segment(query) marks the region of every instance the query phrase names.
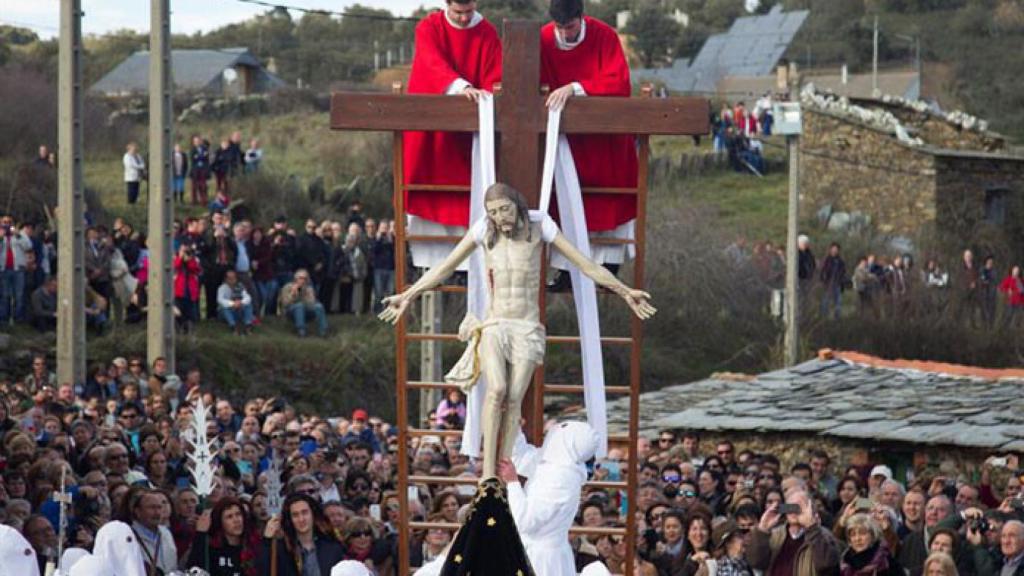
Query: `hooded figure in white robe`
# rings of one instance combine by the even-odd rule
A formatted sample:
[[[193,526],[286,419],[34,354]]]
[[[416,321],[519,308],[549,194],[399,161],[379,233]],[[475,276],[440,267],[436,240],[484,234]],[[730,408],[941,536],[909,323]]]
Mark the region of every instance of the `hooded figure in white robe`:
[[[7,576],[39,576],[39,569],[35,552],[29,543],[20,532],[6,525],[0,525],[0,575]]]
[[[595,456],[599,443],[599,436],[592,427],[582,421],[556,424],[547,434],[536,465],[524,488],[519,482],[512,482],[507,485],[509,504],[518,530],[535,573],[539,576],[576,576],[576,572],[573,552],[570,543],[568,533],[575,520],[580,502],[581,489],[588,475],[585,463]]]
[[[112,521],[100,528],[96,535],[94,547],[94,558],[98,559],[104,569],[101,573],[107,576],[146,576],[145,562],[141,545],[134,533],[129,525],[118,521]],[[73,570],[77,574],[78,563]]]
[[[108,568],[108,566],[99,556],[88,555],[75,562],[68,571],[68,576],[96,576],[102,574],[115,574],[113,570]]]
[[[587,565],[580,574],[580,576],[611,576],[610,572],[603,562],[597,561]]]
[[[92,555],[86,550],[81,548],[73,547],[64,550],[61,560],[59,569],[54,572],[54,576],[69,576],[74,565],[83,559]]]
[[[344,560],[332,567],[331,574],[330,576],[371,576],[371,574],[366,566],[359,562],[352,560]]]

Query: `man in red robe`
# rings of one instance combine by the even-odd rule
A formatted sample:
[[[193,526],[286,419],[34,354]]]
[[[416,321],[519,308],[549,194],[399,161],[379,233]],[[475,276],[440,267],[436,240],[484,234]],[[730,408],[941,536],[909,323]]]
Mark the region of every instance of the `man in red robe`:
[[[606,96],[629,97],[631,92],[629,68],[620,42],[614,29],[597,19],[584,15],[582,0],[551,0],[549,13],[553,21],[541,29],[541,82],[551,89],[547,103],[550,108],[564,106],[570,98],[585,96]],[[568,135],[581,187],[635,188],[637,184],[638,160],[634,136]],[[585,194],[583,198],[588,229],[592,232],[610,231],[636,218],[636,196],[626,194]]]
[[[462,94],[475,101],[483,94],[492,90],[501,77],[501,44],[495,27],[477,12],[475,0],[448,0],[445,10],[432,13],[416,25],[415,52],[408,88],[410,94]],[[448,132],[404,132],[404,184],[469,186],[471,179],[472,134]],[[463,192],[428,192],[406,191],[405,206],[408,213],[445,226],[468,226],[470,194]]]

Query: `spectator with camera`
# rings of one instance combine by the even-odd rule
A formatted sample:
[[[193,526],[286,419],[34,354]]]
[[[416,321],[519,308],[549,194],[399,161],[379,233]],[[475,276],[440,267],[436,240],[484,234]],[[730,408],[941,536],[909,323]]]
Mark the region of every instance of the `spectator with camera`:
[[[178,325],[182,332],[187,333],[191,332],[194,324],[199,318],[199,289],[201,266],[192,247],[183,243],[173,261],[175,306],[178,310]]]
[[[0,325],[6,326],[11,319],[17,322],[24,321],[26,312],[25,299],[26,268],[29,253],[33,250],[32,238],[26,233],[24,225],[19,231],[15,226],[13,219],[7,215],[0,217],[0,285]]]
[[[280,297],[280,306],[284,313],[291,317],[299,337],[303,338],[307,336],[306,322],[311,317],[316,319],[317,329],[319,337],[327,337],[328,326],[324,306],[319,302],[308,272],[304,269],[300,269],[295,272],[294,279],[282,289]]]
[[[747,553],[747,559],[753,569],[760,570],[771,576],[810,576],[837,571],[840,563],[839,546],[830,532],[824,529],[807,493],[802,491],[793,491],[786,497],[785,504],[780,506],[772,505],[765,511],[758,525],[751,533]]]

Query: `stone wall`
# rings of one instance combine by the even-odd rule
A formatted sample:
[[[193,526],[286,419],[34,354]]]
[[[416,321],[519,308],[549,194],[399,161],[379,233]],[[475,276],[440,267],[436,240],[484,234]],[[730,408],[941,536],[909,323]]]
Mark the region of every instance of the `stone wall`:
[[[901,123],[911,131],[913,135],[921,138],[926,144],[938,148],[957,150],[996,152],[1005,149],[1005,139],[1001,136],[991,132],[961,128],[942,117],[930,112],[920,112],[901,105],[887,105],[873,102],[871,106],[878,106],[882,107],[897,117]]]
[[[853,212],[859,211],[869,215],[883,233],[909,234],[919,229],[922,224],[936,219],[935,192],[935,170],[932,156],[898,143],[894,136],[834,115],[805,108],[801,141],[801,216],[809,217],[815,214],[825,205],[831,204],[833,211]]]
[[[882,464],[890,465],[899,480],[904,480],[902,472],[917,463],[925,463],[932,476],[940,469],[951,469],[971,481],[976,480],[983,462],[991,454],[981,450],[947,446],[924,446],[896,443],[880,443],[865,439],[848,439],[835,437],[793,433],[770,433],[724,432],[711,434],[702,434],[700,447],[703,454],[713,454],[718,441],[732,440],[738,454],[744,450],[772,454],[779,458],[784,472],[797,462],[809,462],[811,450],[824,450],[831,458],[833,475],[841,476],[849,465],[860,466]]]
[[[1000,159],[939,156],[936,160],[937,178],[937,199],[938,221],[943,229],[954,231],[961,242],[967,243],[978,240],[979,235],[989,236],[1000,231],[1010,249],[1024,248],[1024,159]],[[1002,223],[985,223],[986,192],[991,190],[1005,190],[1005,209]]]

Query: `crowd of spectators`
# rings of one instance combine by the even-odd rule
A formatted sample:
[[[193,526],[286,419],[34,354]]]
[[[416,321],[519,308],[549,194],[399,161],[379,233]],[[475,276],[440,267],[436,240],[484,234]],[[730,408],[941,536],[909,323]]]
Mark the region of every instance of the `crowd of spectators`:
[[[217,575],[267,574],[276,555],[278,575],[309,574],[301,566],[315,563],[324,575],[340,560],[357,560],[379,576],[396,574],[399,514],[396,473],[398,441],[395,427],[357,407],[349,417],[331,418],[298,412],[282,398],[254,398],[237,405],[220,396],[196,367],[187,371],[184,380],[168,374],[161,359],[147,368],[140,358],[120,359],[93,368],[84,386],[58,385],[45,356],[38,355],[26,377],[3,383],[0,407],[0,521],[21,531],[43,563],[55,561],[59,505],[54,497],[63,473],[71,500],[65,546],[91,549],[98,529],[114,518],[133,526],[149,560],[165,571],[199,566]],[[704,443],[697,434],[665,430],[656,439],[642,438],[635,448],[641,481],[635,494],[599,485],[584,488],[577,522],[586,527],[624,527],[628,499],[636,498],[637,573],[645,576],[714,575],[910,574],[999,576],[1024,573],[1024,529],[1017,458],[989,459],[977,477],[922,463],[900,482],[887,465],[837,466],[825,452],[782,449],[806,459],[782,465],[777,455],[740,450],[730,442]],[[459,452],[459,438],[440,435],[410,438],[410,473],[419,476],[474,477],[477,464]],[[207,432],[215,438],[216,487],[201,505],[188,471],[187,431],[198,399],[213,408]],[[410,489],[410,520],[455,524],[475,491],[471,485],[416,483]],[[579,567],[602,560],[613,573],[622,573],[627,550],[622,536],[573,536],[572,542]],[[412,530],[409,551],[414,567],[443,554],[453,534],[440,529]],[[625,479],[626,453],[616,448],[590,466],[590,479],[613,482]],[[457,427],[465,406],[460,396],[451,395],[434,415],[437,428]],[[283,504],[279,516],[268,510],[267,482],[272,467],[281,470]]]
[[[848,263],[838,242],[830,243],[825,251],[816,255],[809,236],[799,236],[798,241],[798,276],[803,317],[817,309],[822,319],[839,320],[844,313],[844,294],[853,294],[847,309],[856,311],[857,316],[875,319],[888,318],[908,318],[926,315],[953,315],[961,325],[987,329],[1019,329],[1024,321],[1024,279],[1019,265],[998,268],[994,256],[988,255],[979,260],[970,249],[964,251],[957,266],[947,270],[936,258],[928,259],[924,267],[916,267],[914,255],[908,253],[885,255],[863,254]],[[728,247],[726,253],[734,265],[753,270],[751,277],[763,291],[784,289],[786,260],[785,248],[768,241],[755,244],[750,250],[743,238]]]
[[[188,332],[200,318],[218,319],[240,334],[246,334],[265,317],[280,314],[292,321],[298,334],[305,336],[307,321],[315,321],[320,335],[327,334],[327,314],[361,314],[379,307],[380,300],[394,292],[395,249],[391,220],[364,218],[358,201],[351,206],[346,222],[306,220],[304,233],[294,230],[283,215],[264,228],[248,220],[233,222],[230,211],[215,210],[203,216],[176,221],[173,229],[175,313],[180,330]],[[146,236],[120,217],[111,226],[93,225],[86,230],[85,262],[87,324],[101,331],[111,324],[144,322],[146,314],[149,259]],[[54,232],[30,222],[17,223],[9,216],[0,216],[0,325],[7,326],[11,322],[29,324],[42,331],[55,330],[58,311],[56,238]]]
[[[774,122],[773,113],[773,97],[769,92],[758,98],[752,109],[748,109],[745,101],[738,101],[731,107],[728,102],[724,102],[719,110],[712,115],[711,123],[714,151],[726,154],[732,169],[737,172],[761,175],[765,174],[765,162],[763,156],[763,145],[761,137],[771,136]]]
[[[222,139],[218,147],[212,147],[209,138],[196,134],[192,136],[190,149],[185,150],[180,143],[174,145],[171,164],[172,174],[172,191],[175,201],[184,204],[186,181],[191,181],[191,204],[206,206],[211,210],[226,210],[230,205],[230,182],[239,175],[258,172],[263,159],[263,151],[257,138],[252,138],[247,149],[243,151],[242,132],[234,131],[231,135]],[[126,151],[122,159],[128,204],[135,204],[138,200],[142,183],[148,180],[148,173],[144,157],[139,153],[137,143],[131,142],[126,147]],[[215,181],[214,196],[212,202],[209,197],[209,182],[211,178]]]

